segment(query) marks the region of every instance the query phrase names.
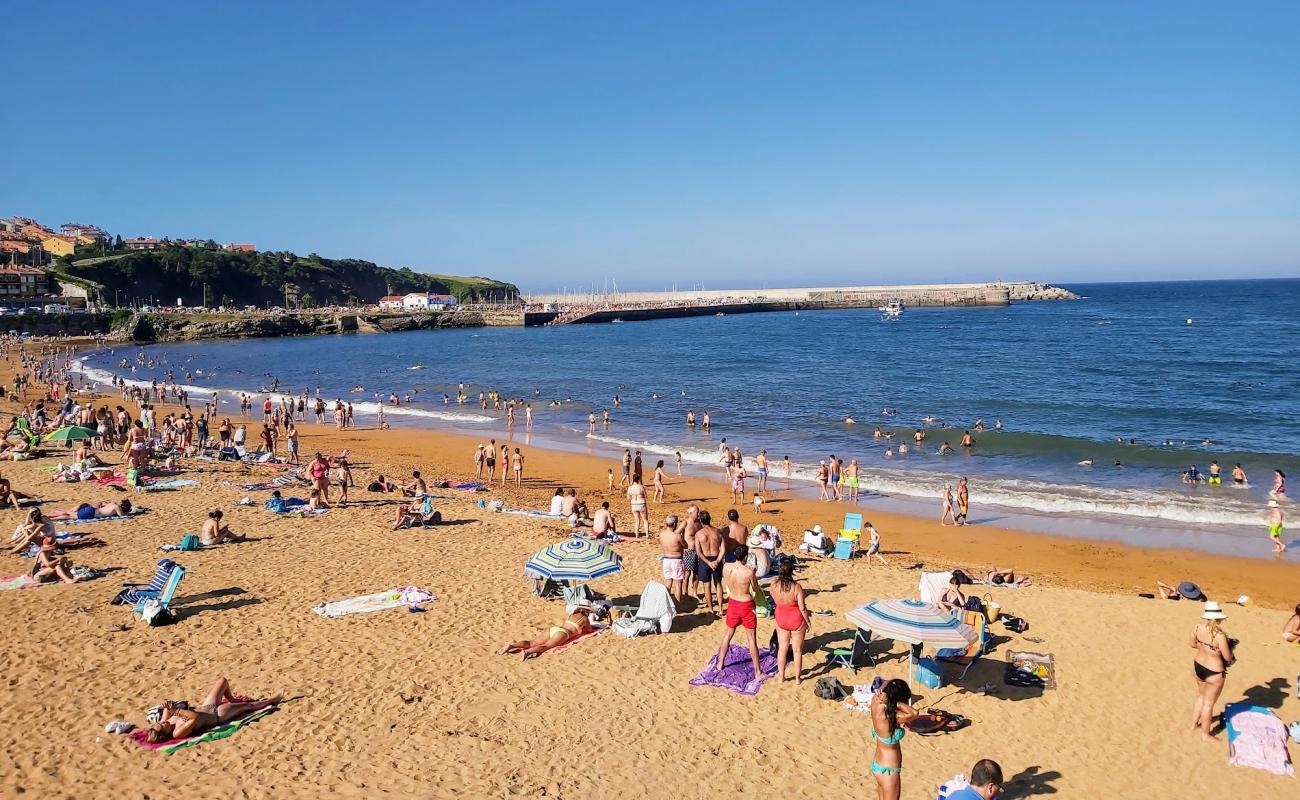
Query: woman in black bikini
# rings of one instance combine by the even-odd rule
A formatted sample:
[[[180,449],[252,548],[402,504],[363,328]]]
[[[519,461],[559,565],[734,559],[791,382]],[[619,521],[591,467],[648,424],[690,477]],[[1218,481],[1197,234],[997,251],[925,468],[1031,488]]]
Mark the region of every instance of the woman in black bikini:
[[[1218,603],[1211,600],[1205,604],[1201,622],[1194,627],[1188,644],[1196,651],[1193,664],[1197,690],[1197,698],[1193,706],[1192,723],[1193,730],[1200,729],[1203,739],[1207,741],[1212,739],[1210,734],[1213,709],[1223,689],[1228,665],[1234,660],[1228,636],[1220,627],[1220,621],[1226,618]]]
[[[161,707],[158,721],[147,728],[147,741],[154,743],[190,737],[207,731],[250,713],[278,704],[283,701],[284,693],[280,692],[266,699],[247,702],[236,701],[225,678],[220,678],[201,704],[192,709],[186,704],[179,704],[167,701]]]

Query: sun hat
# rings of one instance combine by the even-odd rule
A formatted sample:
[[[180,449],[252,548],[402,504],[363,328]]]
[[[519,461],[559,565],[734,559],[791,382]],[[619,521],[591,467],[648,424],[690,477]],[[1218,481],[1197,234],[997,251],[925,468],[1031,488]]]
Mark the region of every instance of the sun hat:
[[[1217,602],[1208,600],[1205,604],[1202,616],[1203,619],[1212,620],[1219,620],[1226,619],[1226,615],[1222,610]]]
[[[1204,599],[1204,594],[1198,585],[1190,581],[1184,581],[1179,584],[1177,588],[1178,594],[1186,599],[1199,601]]]
[[[819,525],[814,525],[813,530],[814,534],[820,534],[824,531],[822,531],[822,527]]]
[[[750,547],[758,547],[762,545],[762,539],[760,534],[755,532],[748,537],[747,544]]]

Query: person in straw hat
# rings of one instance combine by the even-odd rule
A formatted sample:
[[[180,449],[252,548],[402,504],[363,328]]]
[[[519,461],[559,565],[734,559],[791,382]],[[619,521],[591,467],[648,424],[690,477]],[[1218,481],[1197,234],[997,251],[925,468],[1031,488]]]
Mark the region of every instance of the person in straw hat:
[[[1197,698],[1193,706],[1192,719],[1192,730],[1200,729],[1203,740],[1209,741],[1212,737],[1210,733],[1214,706],[1223,690],[1227,667],[1234,661],[1230,639],[1221,628],[1221,621],[1227,617],[1216,601],[1207,601],[1204,606],[1201,621],[1194,627],[1188,643],[1196,652],[1193,666],[1197,689]]]

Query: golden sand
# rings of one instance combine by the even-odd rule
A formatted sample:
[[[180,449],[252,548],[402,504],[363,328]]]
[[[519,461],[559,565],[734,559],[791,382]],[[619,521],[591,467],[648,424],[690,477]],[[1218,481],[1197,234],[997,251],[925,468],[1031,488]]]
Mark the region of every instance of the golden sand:
[[[473,439],[422,431],[346,431],[303,424],[302,451],[352,449],[358,503],[314,519],[278,518],[259,507],[268,494],[227,487],[276,473],[200,460],[185,464],[200,487],[136,496],[152,511],[136,520],[77,527],[107,540],[107,547],[71,551],[73,562],[119,570],[96,582],[0,592],[6,635],[0,660],[0,796],[59,797],[535,797],[569,798],[873,797],[867,719],[814,696],[813,683],[766,683],[754,699],[687,684],[718,646],[723,625],[689,606],[669,635],[628,640],[609,633],[528,662],[493,654],[506,641],[535,635],[562,616],[560,605],[532,597],[521,567],[530,554],[565,535],[560,523],[479,510],[476,500],[501,498],[511,506],[544,508],[556,485],[577,486],[593,508],[608,498],[621,519],[629,518],[623,494],[605,492],[605,460],[525,448],[525,486],[437,501],[448,523],[425,530],[389,531],[396,499],[363,491],[373,474],[470,477]],[[876,511],[866,513],[882,532],[889,565],[816,560],[800,573],[814,610],[833,610],[835,617],[814,617],[811,645],[847,640],[844,612],[870,599],[915,596],[919,571],[959,564],[980,572],[993,563],[1033,574],[1034,587],[986,591],[1032,626],[1024,636],[1010,634],[958,684],[932,691],[917,686],[919,707],[937,706],[972,718],[973,726],[952,735],[904,740],[904,798],[933,798],[938,784],[986,756],[1001,763],[1016,796],[1155,798],[1276,798],[1298,796],[1296,780],[1228,765],[1226,736],[1205,744],[1189,729],[1193,682],[1188,636],[1201,606],[1137,598],[1158,579],[1197,581],[1220,602],[1251,594],[1248,607],[1230,606],[1225,628],[1242,641],[1222,701],[1249,698],[1275,707],[1287,722],[1300,717],[1294,686],[1300,649],[1281,644],[1279,632],[1300,586],[1290,565],[1032,535],[978,526],[960,530]],[[113,718],[142,723],[145,709],[167,698],[199,699],[220,674],[239,692],[261,696],[285,686],[295,699],[232,737],[165,757],[102,730]],[[178,624],[152,629],[109,601],[122,580],[147,580],[164,545],[198,529],[211,507],[222,507],[232,529],[257,541],[174,556],[190,570],[177,595]],[[400,609],[335,619],[319,618],[311,605],[405,585],[425,586],[441,598],[420,615]],[[46,508],[127,496],[103,486],[50,482],[48,458],[2,465],[17,489],[47,498]],[[791,550],[805,526],[838,527],[846,506],[793,498],[780,489],[761,520],[779,526]],[[648,579],[661,579],[656,543],[618,543],[625,570],[595,586],[616,600],[633,602]],[[1039,693],[1002,686],[1003,658],[1009,648],[1053,653],[1060,687]],[[728,506],[724,486],[710,475],[670,482],[667,503],[651,505],[652,523],[694,501],[720,517]],[[873,671],[826,670],[820,654],[805,658],[807,675],[833,674],[847,684],[870,682]],[[892,657],[874,673],[906,678],[906,660]],[[4,554],[0,575],[19,574],[30,562]],[[987,682],[999,688],[991,697],[969,691]],[[760,642],[771,634],[772,621],[760,619]],[[234,505],[247,494],[259,502],[252,508]],[[759,521],[747,506],[741,521]]]

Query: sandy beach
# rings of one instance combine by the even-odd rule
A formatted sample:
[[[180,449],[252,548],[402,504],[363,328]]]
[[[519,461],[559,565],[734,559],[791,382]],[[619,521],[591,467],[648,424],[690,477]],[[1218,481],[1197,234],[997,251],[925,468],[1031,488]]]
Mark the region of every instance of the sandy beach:
[[[0,607],[9,631],[2,658],[0,794],[12,797],[143,797],[180,792],[193,797],[377,796],[610,798],[626,795],[685,798],[765,794],[813,798],[874,796],[868,718],[813,695],[814,678],[832,674],[848,685],[907,675],[906,647],[896,643],[875,670],[827,669],[821,654],[808,652],[803,684],[767,682],[755,698],[688,684],[716,649],[724,626],[688,601],[669,634],[628,640],[608,632],[530,661],[494,654],[508,640],[531,637],[563,617],[561,604],[532,597],[521,567],[531,553],[566,536],[561,522],[491,512],[476,501],[502,499],[508,507],[543,509],[557,486],[576,487],[593,509],[607,498],[621,520],[630,519],[623,493],[605,490],[606,460],[531,448],[519,427],[513,438],[527,458],[523,488],[475,493],[436,489],[445,524],[426,529],[390,531],[396,498],[363,490],[373,475],[472,478],[473,439],[421,430],[347,430],[301,424],[303,454],[350,450],[357,482],[352,505],[312,518],[280,518],[260,508],[268,494],[230,485],[273,478],[277,469],[187,459],[182,465],[199,486],[130,496],[150,509],[137,519],[69,528],[105,539],[105,546],[70,551],[73,562],[114,571],[95,582],[0,592]],[[1201,605],[1137,598],[1157,581],[1194,580],[1229,609],[1225,628],[1241,642],[1220,703],[1246,699],[1273,708],[1288,723],[1300,716],[1294,685],[1300,649],[1282,644],[1279,632],[1297,598],[1295,568],[1287,564],[1026,534],[981,524],[977,485],[970,528],[863,510],[883,535],[888,565],[809,559],[799,574],[815,611],[809,650],[852,637],[843,613],[871,599],[916,596],[920,572],[959,565],[980,574],[993,564],[1033,575],[1034,585],[1018,589],[976,587],[1031,624],[1021,636],[994,626],[1000,643],[958,682],[933,691],[914,685],[915,704],[967,715],[974,724],[952,735],[904,740],[903,798],[933,798],[939,784],[985,757],[1003,765],[1009,797],[1274,798],[1294,795],[1296,780],[1229,765],[1225,733],[1207,744],[1189,729],[1193,684],[1189,635]],[[231,737],[165,756],[103,731],[110,719],[144,722],[144,710],[168,698],[198,699],[220,674],[239,692],[260,697],[284,687],[293,699]],[[177,594],[178,623],[150,629],[125,607],[108,605],[122,581],[147,581],[165,545],[197,530],[210,509],[221,507],[231,528],[254,541],[173,556],[189,570]],[[778,476],[761,520],[746,505],[740,519],[777,525],[791,551],[806,527],[838,528],[847,506],[792,497]],[[52,456],[0,466],[18,490],[46,499],[45,509],[129,496],[100,485],[51,482]],[[413,584],[438,595],[423,614],[394,609],[330,620],[310,611],[316,604]],[[618,602],[634,603],[646,581],[661,578],[656,542],[615,543],[625,569],[594,586]],[[718,474],[669,479],[666,503],[650,505],[652,524],[694,502],[721,518],[730,504]],[[1052,653],[1059,686],[1045,691],[1008,687],[1001,681],[1006,651]],[[22,574],[30,562],[4,554],[2,576]],[[766,642],[774,623],[763,618],[758,640]]]

